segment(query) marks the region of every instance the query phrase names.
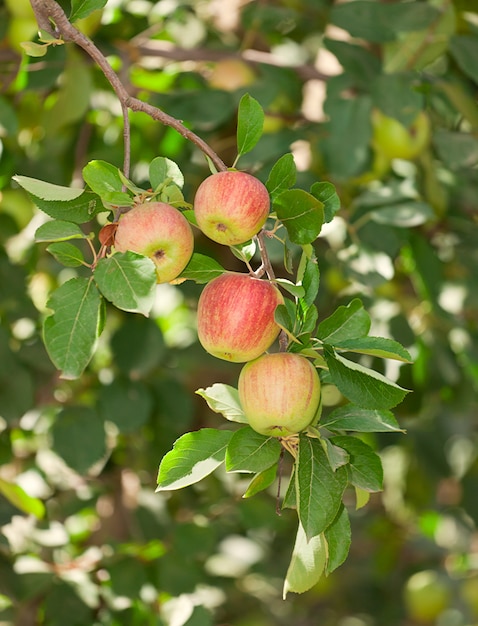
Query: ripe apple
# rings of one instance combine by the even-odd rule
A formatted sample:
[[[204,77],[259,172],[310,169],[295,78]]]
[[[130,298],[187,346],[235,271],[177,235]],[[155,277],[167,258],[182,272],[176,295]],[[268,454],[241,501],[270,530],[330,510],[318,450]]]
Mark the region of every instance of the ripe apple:
[[[422,110],[418,115],[413,122],[408,128],[396,119],[385,115],[377,109],[372,113],[373,139],[373,145],[377,150],[390,159],[398,158],[408,160],[412,160],[418,157],[422,153],[429,143],[431,134],[430,122],[428,117]]]
[[[117,251],[122,252],[131,251],[147,256],[152,259],[156,266],[158,284],[172,281],[182,272],[192,256],[194,245],[194,236],[188,221],[179,210],[168,204],[160,202],[152,202],[135,206],[120,218],[116,232],[114,246]]]
[[[424,570],[414,574],[407,580],[404,590],[404,601],[409,616],[415,621],[421,624],[432,624],[441,614],[445,610],[449,607],[451,598],[451,592],[445,580],[434,570]]]
[[[269,214],[270,206],[269,194],[265,186],[256,177],[244,172],[228,170],[211,175],[202,182],[196,192],[194,203],[195,216],[199,227],[205,235],[214,241],[226,245],[235,245],[243,243],[249,240],[260,231]]]
[[[246,63],[239,59],[229,58],[225,58],[216,63],[208,77],[208,82],[211,87],[227,91],[233,91],[251,84],[256,80],[256,75],[252,68]]]
[[[241,370],[238,387],[240,401],[249,425],[256,431],[263,435],[281,437],[292,435],[302,431],[313,421],[320,403],[321,383],[316,369],[308,359],[298,354],[282,352],[271,354],[265,354],[245,365]]]
[[[249,275],[231,272],[226,272],[209,282],[203,290],[198,300],[197,321],[198,338],[204,349],[215,357],[233,362],[244,362],[254,359],[267,350],[278,336],[280,329],[273,318],[276,306],[285,302],[277,287],[265,280],[255,278]]]

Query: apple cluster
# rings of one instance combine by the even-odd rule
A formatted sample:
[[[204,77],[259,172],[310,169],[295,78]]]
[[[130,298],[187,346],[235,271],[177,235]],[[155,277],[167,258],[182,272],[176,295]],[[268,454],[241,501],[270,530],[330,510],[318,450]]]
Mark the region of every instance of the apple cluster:
[[[249,424],[255,431],[268,436],[285,437],[302,431],[315,419],[320,402],[320,380],[316,369],[308,359],[302,355],[288,352],[266,353],[277,338],[281,330],[275,319],[275,308],[285,300],[275,284],[267,279],[259,278],[250,273],[226,272],[207,283],[198,300],[197,325],[199,341],[206,351],[217,358],[232,362],[245,364],[240,372],[238,388],[240,401]],[[197,189],[194,201],[195,220],[203,233],[217,243],[230,246],[243,244],[252,239],[263,227],[270,213],[270,199],[266,187],[251,174],[234,170],[228,170],[213,174],[204,180]],[[114,241],[115,250],[121,252],[132,251],[149,257],[155,263],[158,283],[171,282],[181,274],[193,254],[194,236],[190,224],[181,211],[164,202],[148,202],[135,206],[119,219]]]

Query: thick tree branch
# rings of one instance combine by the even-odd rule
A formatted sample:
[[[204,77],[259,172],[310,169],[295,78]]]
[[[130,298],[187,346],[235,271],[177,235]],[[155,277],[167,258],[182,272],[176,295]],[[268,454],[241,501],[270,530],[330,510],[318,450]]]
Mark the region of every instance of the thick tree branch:
[[[39,24],[45,30],[56,35],[60,34],[65,41],[70,41],[81,47],[100,68],[110,84],[119,100],[123,109],[127,108],[133,111],[146,113],[153,119],[173,128],[181,135],[197,146],[212,162],[219,171],[228,169],[225,164],[211,147],[192,131],[185,127],[182,122],[164,112],[158,108],[129,95],[127,91],[105,57],[90,39],[76,29],[69,21],[62,8],[53,0],[30,0]],[[56,32],[51,25],[52,21],[55,26]]]

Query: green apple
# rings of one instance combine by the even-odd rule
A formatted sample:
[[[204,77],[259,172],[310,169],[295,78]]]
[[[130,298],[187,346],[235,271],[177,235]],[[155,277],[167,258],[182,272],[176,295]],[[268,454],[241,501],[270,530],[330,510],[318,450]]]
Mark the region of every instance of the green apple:
[[[191,258],[194,247],[194,236],[188,221],[179,210],[168,204],[160,202],[152,202],[135,206],[129,211],[120,217],[115,235],[114,246],[116,251],[121,252],[132,251],[151,258],[156,266],[158,283],[171,282],[181,273]]]
[[[263,183],[253,176],[244,172],[229,170],[211,175],[202,182],[196,192],[194,202],[194,210],[198,226],[205,235],[218,243],[225,245],[237,245],[248,241],[261,230],[267,219],[270,208],[270,200],[268,192]]]
[[[272,354],[265,354],[245,365],[241,370],[238,387],[240,402],[250,426],[259,433],[268,436],[283,437],[296,434],[306,429],[315,418],[320,402],[321,383],[316,369],[308,359],[296,353],[281,352]]]
[[[246,63],[240,59],[230,58],[226,58],[216,62],[208,77],[208,82],[211,87],[227,91],[235,91],[240,88],[245,87],[253,83],[256,79],[256,75],[252,68]]]
[[[417,116],[413,122],[408,128],[396,119],[385,115],[376,108],[372,114],[373,138],[373,145],[375,149],[386,157],[390,159],[398,158],[406,160],[412,160],[418,157],[425,149],[429,143],[431,135],[430,121],[425,112],[421,111]]]
[[[404,602],[409,616],[415,621],[421,624],[432,624],[441,614],[445,610],[449,607],[451,598],[451,592],[445,580],[434,570],[423,570],[412,575],[406,582],[404,590]]]
[[[280,329],[273,318],[276,307],[285,301],[276,286],[266,280],[258,279],[246,274],[226,272],[208,283],[199,296],[197,314],[197,327],[199,341],[206,351],[218,358],[233,362],[244,362],[254,359],[266,351],[278,336]]]
[[[461,581],[459,591],[461,597],[469,609],[471,614],[474,618],[478,617],[478,576],[474,575]]]

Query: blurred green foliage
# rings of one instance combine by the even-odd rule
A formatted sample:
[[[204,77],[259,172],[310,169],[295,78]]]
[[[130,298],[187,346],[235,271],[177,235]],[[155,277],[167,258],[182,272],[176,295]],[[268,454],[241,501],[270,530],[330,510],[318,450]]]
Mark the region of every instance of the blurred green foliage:
[[[207,625],[397,626],[418,624],[409,599],[412,574],[432,569],[446,589],[446,600],[419,621],[443,626],[472,626],[478,622],[477,486],[478,288],[477,276],[478,118],[478,17],[474,0],[438,0],[401,2],[302,0],[238,3],[230,1],[110,2],[78,24],[108,57],[129,91],[183,120],[231,164],[235,155],[236,109],[246,90],[265,107],[267,132],[239,164],[265,181],[274,161],[292,149],[303,184],[329,180],[337,186],[342,208],[314,244],[322,276],[317,302],[322,320],[358,294],[371,314],[374,333],[393,337],[409,349],[416,362],[387,373],[412,391],[395,413],[406,434],[372,434],[365,439],[383,458],[385,490],[356,512],[352,494],[348,500],[353,539],[349,561],[307,594],[281,599],[282,580],[291,554],[296,518],[288,511],[275,516],[275,490],[241,501],[244,479],[218,472],[193,487],[168,495],[154,493],[158,461],[184,431],[222,423],[193,392],[217,381],[234,383],[239,368],[208,357],[196,341],[194,309],[201,287],[191,283],[161,287],[150,319],[111,311],[93,361],[79,381],[59,379],[44,350],[40,330],[50,291],[80,270],[63,268],[32,238],[43,217],[11,179],[16,173],[63,185],[81,186],[81,169],[93,158],[123,166],[122,112],[101,72],[72,45],[51,47],[44,58],[23,56],[19,42],[35,37],[36,25],[27,0],[9,1],[0,8],[0,525],[0,622],[10,624]],[[131,114],[132,177],[139,186],[147,180],[147,164],[158,155],[176,160],[185,175],[185,197],[191,197],[209,168],[193,144],[143,114]],[[423,110],[431,123],[431,143],[414,160],[384,159],[374,142],[372,113],[376,108],[407,126]],[[231,56],[249,64],[256,77],[241,87],[209,85],[215,64]],[[196,250],[211,254],[230,270],[236,262],[210,241],[197,237]],[[328,389],[331,407],[341,401],[333,389]],[[276,264],[283,263],[272,245],[269,253]],[[97,232],[102,225],[96,218],[89,226]]]

